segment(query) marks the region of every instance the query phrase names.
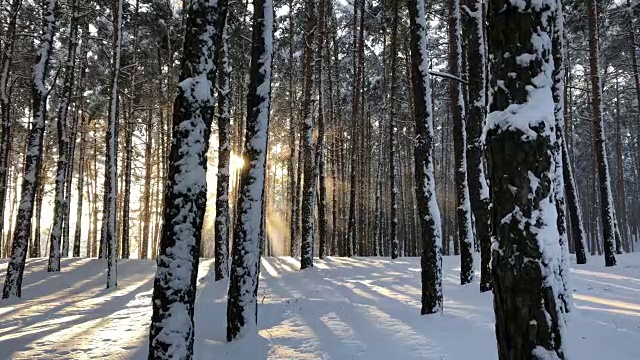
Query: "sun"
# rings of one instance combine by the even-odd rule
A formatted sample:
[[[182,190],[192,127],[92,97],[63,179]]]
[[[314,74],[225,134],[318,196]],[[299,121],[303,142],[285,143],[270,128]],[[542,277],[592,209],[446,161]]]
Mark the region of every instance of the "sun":
[[[245,163],[243,158],[234,153],[232,153],[230,157],[230,171],[233,172],[238,171],[243,168]]]

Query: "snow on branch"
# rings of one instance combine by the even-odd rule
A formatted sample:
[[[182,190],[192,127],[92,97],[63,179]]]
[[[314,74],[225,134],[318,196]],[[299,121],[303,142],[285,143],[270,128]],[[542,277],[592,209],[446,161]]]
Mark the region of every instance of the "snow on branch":
[[[457,81],[466,85],[468,85],[468,82],[465,80],[461,78],[448,73],[441,72],[430,70],[429,69],[429,74],[433,76],[436,76],[446,78]]]

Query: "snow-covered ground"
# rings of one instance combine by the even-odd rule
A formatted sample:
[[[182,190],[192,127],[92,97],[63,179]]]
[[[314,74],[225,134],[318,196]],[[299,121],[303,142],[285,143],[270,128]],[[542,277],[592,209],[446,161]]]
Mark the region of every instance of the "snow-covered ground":
[[[256,360],[263,359],[465,359],[489,360],[497,358],[493,328],[492,295],[479,293],[477,281],[464,287],[458,286],[457,257],[444,257],[444,314],[420,316],[419,259],[333,258],[322,261],[316,260],[314,269],[298,272],[299,262],[289,257],[263,259],[259,295],[259,334],[233,343],[225,342],[226,316],[225,283],[214,283],[212,261],[204,260],[200,266],[196,318],[196,339],[195,358],[200,359]],[[106,267],[104,261],[93,259],[63,259],[61,273],[47,275],[45,258],[28,260],[23,286],[23,299],[0,302],[0,359],[146,359],[148,329],[151,313],[150,298],[155,265],[154,261],[128,260],[119,261],[117,290],[105,290]],[[589,264],[571,269],[575,305],[570,318],[570,354],[572,359],[638,360],[640,355],[640,253],[619,256],[619,266],[605,269],[602,258],[589,258]],[[7,262],[0,259],[0,284],[4,282]]]

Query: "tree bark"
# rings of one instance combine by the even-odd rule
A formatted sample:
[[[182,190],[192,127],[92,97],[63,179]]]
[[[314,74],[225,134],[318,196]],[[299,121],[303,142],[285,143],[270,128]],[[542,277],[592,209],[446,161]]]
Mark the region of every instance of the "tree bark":
[[[8,266],[3,291],[3,298],[16,297],[21,297],[21,288],[29,239],[31,235],[31,226],[34,207],[34,198],[41,180],[37,175],[42,162],[43,142],[47,112],[47,97],[49,92],[45,84],[48,73],[55,32],[57,0],[46,0],[43,4],[42,30],[35,63],[33,70],[32,87],[32,124],[29,132],[28,149],[24,169],[20,203],[16,220],[10,260]]]
[[[486,162],[482,134],[485,122],[486,84],[486,63],[484,2],[477,0],[465,0],[464,30],[464,37],[466,41],[469,103],[466,130],[468,139],[467,148],[467,158],[468,186],[473,217],[476,237],[480,245],[481,261],[480,292],[492,290],[491,279],[491,246],[490,201],[484,166]]]
[[[315,171],[316,166],[314,150],[314,141],[313,137],[314,125],[312,109],[313,83],[314,68],[315,62],[314,56],[315,52],[314,46],[316,33],[317,19],[315,4],[315,0],[305,0],[305,32],[304,41],[305,45],[303,57],[304,89],[302,108],[301,144],[304,160],[303,167],[302,210],[301,270],[306,268],[313,267],[313,252],[315,219],[314,210],[316,180]]]
[[[119,108],[118,93],[118,84],[120,69],[122,14],[123,0],[112,0],[112,20],[114,25],[113,29],[112,50],[112,68],[110,88],[108,117],[105,147],[105,164],[103,225],[101,239],[105,248],[103,254],[107,260],[107,283],[105,287],[109,288],[117,286],[117,253],[116,248],[117,244],[116,223],[117,211],[116,207],[117,197],[117,147],[118,139],[117,125]]]
[[[221,56],[220,54],[219,81],[220,90],[218,94],[218,158],[215,224],[215,254],[215,280],[217,281],[227,277],[229,272],[229,229],[230,225],[229,206],[229,166],[231,150],[231,123],[231,80],[232,70],[229,51],[229,27],[228,20],[223,29]]]
[[[553,68],[551,41],[533,44],[537,38],[551,39],[553,10],[556,6],[556,0],[544,0],[538,5],[490,0],[488,16],[488,37],[492,94],[487,121],[487,154],[492,214],[491,221],[495,238],[492,257],[494,308],[499,360],[555,358],[565,359],[564,341],[565,309],[561,303],[564,293],[560,238],[557,228],[557,218],[554,200],[555,174],[554,154],[555,122],[552,90],[553,74],[546,69]]]
[[[467,162],[466,149],[467,143],[465,98],[462,88],[462,84],[458,81],[449,80],[449,100],[453,121],[454,157],[456,192],[456,210],[457,232],[461,253],[461,264],[460,281],[462,285],[472,282],[474,272],[473,267],[473,234],[467,174]],[[462,54],[460,16],[460,0],[448,0],[449,24],[449,73],[456,78],[460,78],[462,73]]]
[[[126,259],[130,258],[130,207],[131,187],[133,148],[133,134],[135,130],[134,122],[133,118],[138,109],[137,108],[140,91],[137,81],[138,66],[137,62],[139,25],[139,0],[136,0],[135,3],[132,21],[134,42],[133,47],[133,56],[132,60],[133,68],[131,71],[132,96],[130,103],[129,115],[125,120],[125,149],[124,180],[124,193],[122,197],[122,208],[121,253],[121,258]]]
[[[227,308],[227,340],[231,341],[241,336],[255,327],[257,322],[257,297],[260,263],[260,248],[261,226],[263,215],[263,199],[267,152],[271,85],[271,71],[273,51],[273,4],[271,0],[254,0],[252,46],[249,90],[247,98],[247,116],[244,155],[246,165],[241,171],[238,203],[237,208],[239,218],[235,225],[233,247],[233,265],[231,269]]]
[[[86,121],[84,115],[81,115],[80,128],[80,144],[78,176],[77,185],[77,194],[76,221],[74,234],[73,251],[73,257],[79,257],[81,244],[82,230],[83,204],[84,190],[85,148],[86,134],[85,127]],[[87,240],[87,247],[89,246],[89,242]]]
[[[396,162],[396,154],[397,142],[395,134],[396,127],[395,120],[397,109],[397,96],[398,44],[398,26],[399,18],[398,9],[400,0],[391,0],[391,15],[390,54],[390,82],[389,105],[389,157],[388,161],[389,167],[389,177],[390,191],[389,195],[390,207],[390,232],[391,258],[394,259],[399,256],[398,231],[398,215],[397,217],[398,207],[397,200],[398,192]]]
[[[318,32],[316,36],[317,46],[317,54],[316,58],[317,66],[318,111],[318,137],[316,149],[316,166],[319,184],[318,189],[317,200],[318,216],[319,258],[323,259],[327,251],[327,214],[326,207],[327,192],[325,179],[326,177],[326,167],[325,160],[326,156],[325,141],[325,114],[326,112],[324,92],[324,58],[323,54],[325,43],[325,25],[327,21],[325,16],[326,10],[326,0],[319,0],[318,19],[319,17]]]
[[[430,314],[442,311],[442,267],[441,249],[442,245],[440,215],[436,198],[433,162],[433,125],[431,92],[428,66],[429,62],[427,51],[426,20],[423,0],[408,0],[411,38],[412,79],[415,129],[417,142],[414,149],[417,205],[421,221],[422,242],[421,269],[422,293],[422,303],[421,314]]]
[[[12,0],[8,12],[8,21],[6,31],[2,34],[5,41],[3,42],[4,46],[0,45],[0,257],[7,257],[7,253],[2,245],[2,240],[4,232],[5,204],[7,193],[7,185],[9,164],[8,163],[11,144],[11,90],[8,86],[16,38],[16,34],[18,14],[22,4],[22,0]]]
[[[614,253],[615,235],[615,230],[612,192],[610,182],[609,168],[605,142],[603,110],[602,107],[602,91],[600,73],[599,44],[597,18],[597,2],[594,0],[589,0],[587,8],[588,18],[589,44],[589,54],[592,95],[591,102],[593,117],[593,123],[595,139],[594,144],[595,157],[597,165],[599,184],[601,218],[602,218],[604,248],[605,258],[605,266],[616,266],[616,261]]]
[[[153,310],[149,339],[148,359],[192,359],[194,340],[194,312],[200,244],[207,197],[206,171],[207,167],[207,153],[214,107],[213,93],[216,82],[216,69],[223,29],[227,12],[227,1],[212,2],[207,0],[193,0],[186,10],[186,24],[178,90],[173,109],[173,127],[171,149],[166,180],[163,227],[152,298]],[[254,228],[259,232],[259,225]]]
[[[76,13],[76,0],[72,0],[70,5],[71,9],[71,16],[67,54],[64,69],[63,87],[60,97],[57,116],[58,157],[55,184],[55,195],[54,218],[50,240],[50,248],[48,266],[48,272],[56,272],[60,271],[60,260],[61,256],[68,257],[69,246],[68,241],[60,250],[62,237],[64,221],[66,195],[65,194],[66,187],[69,165],[69,144],[67,122],[69,106],[71,101],[75,76],[76,50],[78,42],[77,31],[78,33],[78,17]]]

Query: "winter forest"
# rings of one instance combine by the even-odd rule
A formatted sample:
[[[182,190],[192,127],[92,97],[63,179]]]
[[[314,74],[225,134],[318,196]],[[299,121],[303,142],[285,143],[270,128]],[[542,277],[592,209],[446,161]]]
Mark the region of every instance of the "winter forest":
[[[640,0],[0,0],[0,359],[481,359],[519,360],[592,359],[632,360],[640,358],[640,195]]]

